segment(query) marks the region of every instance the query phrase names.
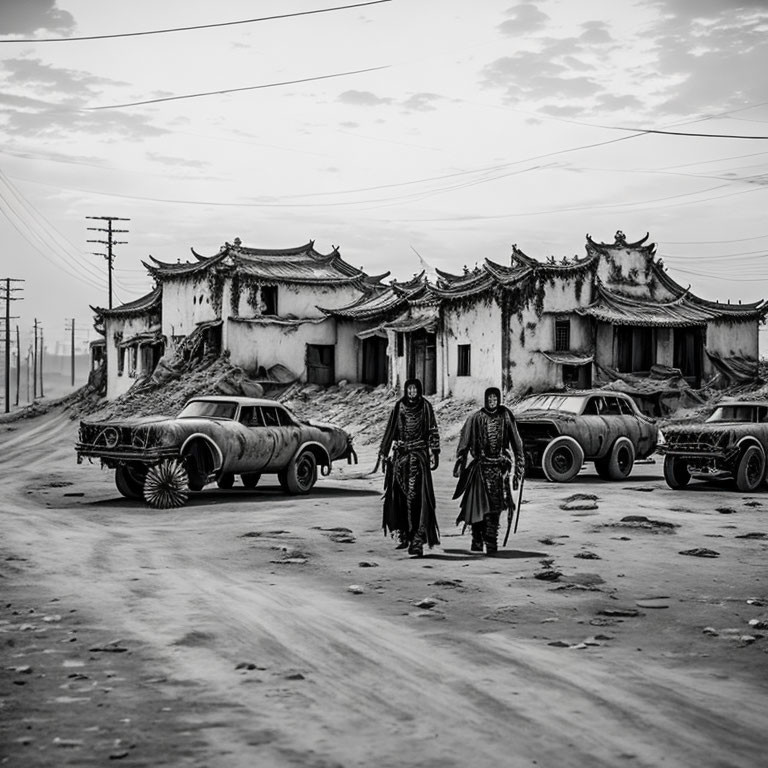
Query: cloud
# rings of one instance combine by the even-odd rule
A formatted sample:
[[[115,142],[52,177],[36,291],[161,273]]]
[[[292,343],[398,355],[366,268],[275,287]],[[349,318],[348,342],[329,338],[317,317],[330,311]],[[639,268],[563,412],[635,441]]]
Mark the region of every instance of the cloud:
[[[349,90],[341,93],[338,97],[338,101],[346,104],[358,106],[377,106],[391,103],[393,99],[379,97],[368,91]]]
[[[665,16],[651,30],[656,34],[654,49],[659,73],[675,77],[678,83],[660,106],[664,112],[680,115],[692,115],[710,112],[721,112],[768,100],[768,89],[765,78],[758,74],[768,68],[768,7],[764,1],[740,2],[727,8],[711,0],[692,2],[685,0],[657,0],[654,4]]]
[[[422,92],[410,96],[401,103],[406,111],[432,111],[436,109],[433,103],[440,100],[444,97],[434,93]]]
[[[76,24],[71,14],[57,8],[55,0],[3,0],[2,14],[0,22],[0,34],[31,35],[39,31],[57,32],[63,35],[72,31]]]
[[[532,3],[522,3],[509,9],[506,13],[511,17],[500,24],[498,28],[503,34],[516,37],[525,35],[539,30],[543,28],[549,20],[549,16],[538,9],[536,5]]]
[[[612,44],[614,41],[605,23],[601,21],[589,21],[582,25],[584,30],[579,38],[580,42],[590,45],[590,46]]]
[[[33,58],[14,58],[3,61],[0,67],[0,101],[9,107],[4,111],[3,131],[6,135],[23,137],[30,136],[54,136],[60,139],[68,131],[92,133],[108,140],[120,137],[145,137],[165,134],[167,132],[154,126],[144,116],[116,111],[94,112],[83,111],[105,88],[123,84],[77,70],[53,67]]]

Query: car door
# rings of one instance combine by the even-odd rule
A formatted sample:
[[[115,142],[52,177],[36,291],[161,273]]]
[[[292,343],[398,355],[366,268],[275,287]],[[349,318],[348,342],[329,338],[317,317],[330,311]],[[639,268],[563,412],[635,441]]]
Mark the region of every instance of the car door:
[[[299,446],[300,434],[300,429],[281,406],[260,406],[266,427],[274,442],[274,449],[267,465],[265,471],[277,472],[287,467]]]
[[[276,450],[277,440],[277,431],[267,426],[261,406],[243,406],[240,412],[239,421],[246,430],[246,447],[236,465],[232,467],[231,471],[242,474],[264,471],[271,461]]]
[[[635,443],[636,454],[638,458],[650,455],[656,447],[658,436],[658,430],[654,421],[644,416],[640,411],[635,402],[627,398],[620,398],[620,405],[624,411],[631,415],[633,421],[637,426],[637,441]]]
[[[577,418],[578,434],[576,438],[584,450],[586,460],[602,456],[606,450],[606,442],[607,427],[605,414],[607,409],[604,396],[600,395],[591,395],[586,400],[580,417]]]
[[[641,430],[639,421],[628,401],[624,397],[613,396],[606,398],[610,417],[609,430],[609,441],[611,446],[619,436],[625,436],[631,441],[636,450],[641,438]]]

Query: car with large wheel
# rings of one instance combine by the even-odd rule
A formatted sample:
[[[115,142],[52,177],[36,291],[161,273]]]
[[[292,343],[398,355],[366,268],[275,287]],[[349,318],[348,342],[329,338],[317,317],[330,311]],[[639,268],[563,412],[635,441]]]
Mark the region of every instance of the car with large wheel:
[[[593,462],[598,475],[604,480],[623,480],[629,476],[636,460],[647,458],[656,450],[658,431],[655,421],[641,412],[632,398],[622,392],[607,390],[583,390],[537,394],[524,399],[513,408],[517,426],[523,442],[526,461],[526,471],[530,474],[542,474],[551,482],[568,482],[573,480],[586,462]]]
[[[663,438],[658,451],[664,455],[664,477],[669,487],[677,490],[687,487],[691,479],[706,480],[726,480],[734,483],[739,491],[748,493],[757,490],[766,479],[768,448],[768,401],[733,401],[720,403],[705,420],[662,427]]]
[[[254,489],[263,474],[275,474],[283,490],[290,494],[309,494],[319,474],[329,475],[334,461],[357,462],[351,436],[340,427],[321,422],[299,419],[280,402],[263,398],[203,396],[190,399],[176,417],[137,417],[100,421],[81,421],[76,449],[78,464],[85,459],[99,459],[102,465],[114,470],[117,490],[127,498],[145,500],[150,506],[158,508],[178,507],[186,503],[190,491],[199,491],[213,481],[222,489],[233,488],[238,477],[244,488]]]

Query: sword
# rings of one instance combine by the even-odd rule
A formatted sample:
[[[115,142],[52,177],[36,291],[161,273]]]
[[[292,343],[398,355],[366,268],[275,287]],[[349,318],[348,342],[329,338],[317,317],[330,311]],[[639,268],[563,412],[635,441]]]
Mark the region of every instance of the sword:
[[[522,499],[524,480],[524,474],[520,479],[520,484],[516,510],[515,510],[510,514],[508,514],[508,522],[505,537],[503,542],[503,546],[506,547],[510,533],[510,530],[512,526],[512,517],[515,517],[514,533],[516,533],[520,516],[520,510]]]

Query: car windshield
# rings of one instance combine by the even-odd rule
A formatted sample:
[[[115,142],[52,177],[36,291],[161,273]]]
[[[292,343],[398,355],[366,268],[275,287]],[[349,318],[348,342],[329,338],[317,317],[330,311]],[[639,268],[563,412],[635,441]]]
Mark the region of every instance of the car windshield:
[[[714,411],[706,421],[709,422],[741,422],[750,423],[755,421],[755,406],[742,404],[735,405],[721,405]]]
[[[198,400],[187,403],[180,413],[178,418],[201,418],[199,417],[230,419],[234,419],[235,414],[237,407],[236,403],[232,402],[211,401]]]
[[[558,410],[576,414],[580,412],[584,399],[582,396],[576,396],[553,394],[542,394],[524,400],[514,409],[518,411],[537,410]]]

